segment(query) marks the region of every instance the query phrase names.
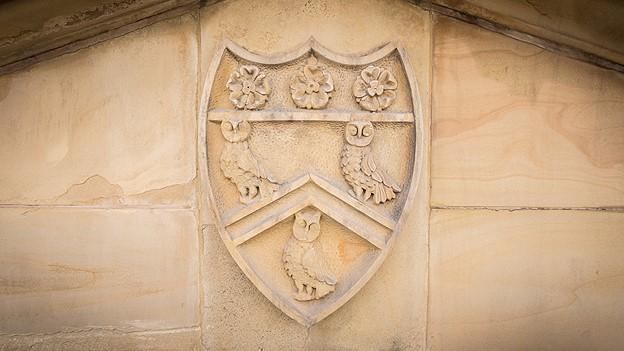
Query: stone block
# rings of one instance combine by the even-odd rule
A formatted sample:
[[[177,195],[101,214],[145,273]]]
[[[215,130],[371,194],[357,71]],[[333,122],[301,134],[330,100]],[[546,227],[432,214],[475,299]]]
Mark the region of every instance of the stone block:
[[[429,343],[432,351],[441,350],[549,350],[553,351],[576,350],[620,350],[624,342],[624,336],[621,332],[624,327],[624,261],[621,254],[624,250],[624,213],[615,213],[592,211],[503,211],[433,210],[431,219]]]
[[[202,80],[206,75],[224,38],[247,50],[262,56],[281,57],[308,42],[311,36],[328,51],[351,57],[353,62],[365,54],[373,53],[389,42],[395,42],[405,48],[406,56],[414,71],[413,77],[418,84],[424,128],[418,130],[423,141],[421,178],[412,205],[404,210],[406,220],[387,258],[368,282],[344,305],[319,322],[307,328],[290,318],[266,298],[246,276],[230,255],[220,236],[212,211],[225,211],[219,207],[211,209],[206,191],[200,196],[204,246],[202,266],[203,301],[202,322],[202,342],[206,349],[261,350],[343,350],[347,349],[368,350],[421,350],[425,348],[428,203],[429,189],[428,177],[429,113],[430,18],[428,13],[409,3],[397,1],[373,1],[341,2],[296,0],[267,2],[239,1],[220,2],[202,9],[200,13],[202,40],[201,62]],[[344,129],[350,113],[373,115],[356,104],[352,94],[351,85],[357,74],[345,75],[327,60],[318,58],[334,76],[335,89],[327,109],[313,111],[294,106],[288,87],[289,81],[267,65],[257,64],[270,73],[274,89],[264,111],[245,111],[239,115],[260,116],[271,123],[253,122],[249,146],[260,155],[263,166],[288,180],[302,171],[320,172],[329,179],[328,184],[336,182],[340,191],[347,187],[340,169],[340,151],[344,144]],[[262,273],[270,267],[272,274],[264,274],[280,282],[270,286],[279,294],[294,289],[280,262],[284,241],[292,234],[292,218],[275,226],[265,238],[254,238],[242,245],[250,256],[267,257],[266,261],[250,266],[265,286]],[[238,191],[221,173],[222,169],[214,160],[222,152],[224,135],[220,128],[208,127],[208,171],[217,194],[215,204],[226,209],[240,202]],[[360,252],[368,250],[367,245],[336,229],[328,232],[336,241],[328,240],[328,246],[343,255],[338,266],[342,267],[349,257],[357,258]],[[227,58],[224,62],[228,69],[214,80],[219,84],[209,107],[215,115],[223,112],[216,109],[233,108],[224,89],[228,76],[237,66],[236,60]],[[410,164],[410,160],[395,163],[399,148],[385,148],[380,142],[371,146],[377,155],[386,155],[380,163],[403,180],[406,173],[399,171]],[[268,121],[268,113],[284,119],[291,110],[294,117],[328,114],[335,118],[343,112],[347,120],[324,120],[287,123]],[[320,227],[327,229],[341,228],[339,221],[348,219],[338,215],[328,220],[324,212]],[[409,95],[397,95],[397,103],[387,111],[405,111]],[[369,206],[387,215],[396,203]],[[401,139],[404,135],[389,127],[385,137]],[[288,63],[291,70],[292,75],[302,64],[299,59]],[[284,148],[293,155],[290,159],[276,154]],[[401,86],[407,86],[398,70],[396,76]],[[307,160],[302,156],[306,149],[310,151]],[[376,129],[382,141],[383,128]]]
[[[608,207],[624,205],[624,99],[624,75],[569,59],[530,45],[450,19],[437,18],[435,29],[432,146],[432,206],[594,207]]]
[[[133,205],[192,206],[195,159],[197,57],[196,20],[190,14],[153,25],[121,37],[36,65],[30,69],[0,76],[0,204],[42,204],[116,206]]]
[[[198,243],[194,212],[186,210],[154,210],[128,209],[106,210],[57,208],[53,209],[3,208],[0,212],[0,334],[38,334],[95,329],[109,329],[125,332],[197,327],[198,323],[199,296],[198,287]]]

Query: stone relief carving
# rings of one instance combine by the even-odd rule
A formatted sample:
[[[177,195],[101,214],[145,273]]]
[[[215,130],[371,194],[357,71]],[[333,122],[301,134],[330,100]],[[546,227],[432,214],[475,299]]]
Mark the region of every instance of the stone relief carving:
[[[352,188],[350,191],[351,195],[364,202],[372,197],[376,204],[383,203],[396,197],[396,193],[401,191],[399,185],[380,169],[376,166],[370,146],[374,136],[374,127],[370,121],[353,121],[348,123],[345,128],[345,137],[346,143],[343,148],[341,155],[341,169],[346,181]]]
[[[298,108],[313,109],[320,109],[326,107],[331,97],[331,93],[334,89],[333,81],[331,76],[324,65],[320,64],[314,55],[311,55],[302,69],[292,78],[290,86],[292,100]]]
[[[282,258],[287,275],[292,279],[297,291],[293,298],[299,301],[307,301],[315,299],[320,299],[334,291],[337,280],[324,258],[322,248],[320,247],[318,239],[320,235],[320,222],[321,212],[315,209],[307,208],[295,214],[292,237],[288,241],[284,249]]]
[[[398,84],[393,74],[388,70],[384,68],[371,65],[361,71],[360,75],[353,84],[353,94],[361,107],[366,110],[373,112],[378,112],[387,108],[393,103],[396,98],[396,91]]]
[[[312,39],[290,52],[267,56],[252,53],[227,40],[220,46],[207,74],[199,124],[199,142],[206,147],[200,167],[203,184],[218,231],[232,257],[255,286],[282,311],[305,326],[318,322],[342,306],[370,279],[386,257],[404,220],[403,211],[413,197],[419,172],[420,149],[416,145],[422,145],[422,127],[417,88],[402,48],[390,43],[364,55],[342,55],[329,51]],[[271,92],[265,69],[280,89]],[[383,145],[384,160],[380,151],[375,161],[372,146]],[[219,83],[224,76],[229,78],[226,85]],[[398,81],[391,72],[402,75]],[[231,72],[232,62],[239,65]],[[406,88],[408,94],[396,94]],[[253,126],[253,150],[250,141]],[[393,112],[384,110],[393,105]],[[359,106],[353,104],[354,94]]]
[[[263,108],[268,100],[268,96],[271,92],[271,88],[265,74],[261,72],[257,66],[251,65],[241,65],[236,71],[232,72],[226,84],[230,92],[229,98],[236,108],[250,110]]]
[[[263,167],[258,161],[249,148],[247,140],[251,131],[251,126],[248,121],[232,120],[224,120],[221,124],[221,130],[222,134],[227,141],[221,154],[220,161],[220,167],[225,177],[235,184],[240,194],[239,200],[243,203],[247,204],[258,198],[263,199],[271,196],[278,188],[278,183]]]

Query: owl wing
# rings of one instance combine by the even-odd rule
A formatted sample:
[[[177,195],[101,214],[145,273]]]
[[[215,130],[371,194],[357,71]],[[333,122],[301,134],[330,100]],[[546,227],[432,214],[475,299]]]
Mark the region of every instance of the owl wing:
[[[231,179],[236,177],[244,173],[244,169],[243,171],[238,164],[237,158],[238,150],[228,143],[223,150],[221,154],[220,161],[220,167],[223,173],[227,178]]]
[[[237,160],[237,164],[240,168],[253,174],[259,178],[261,170],[257,160],[253,154],[251,153],[249,149],[245,149],[237,156],[239,156]]]
[[[259,178],[263,178],[267,179],[272,182],[276,182],[275,181],[272,176],[268,174],[268,173],[248,148],[243,151],[238,159],[238,166],[243,169],[250,172]]]
[[[305,273],[301,264],[298,264],[298,257],[301,258],[301,248],[297,245],[297,241],[292,238],[290,238],[285,247],[283,252],[282,259],[283,263],[288,275],[292,277],[297,275]]]
[[[401,192],[401,189],[396,181],[395,181],[381,170],[378,170],[372,154],[369,150],[364,156],[362,162],[362,171],[376,181],[382,183],[397,192]]]
[[[307,274],[317,280],[325,283],[331,285],[335,285],[337,281],[336,277],[333,274],[330,270],[322,255],[315,249],[317,248],[312,247],[303,255],[302,262],[304,268]]]

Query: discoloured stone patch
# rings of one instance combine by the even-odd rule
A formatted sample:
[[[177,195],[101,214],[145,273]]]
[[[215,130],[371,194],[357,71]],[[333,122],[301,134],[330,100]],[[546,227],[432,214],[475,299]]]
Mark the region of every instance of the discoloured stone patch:
[[[495,211],[433,210],[431,220],[431,274],[429,342],[433,351],[458,349],[467,350],[619,350],[624,340],[620,331],[624,322],[622,292],[624,288],[624,261],[620,258],[624,246],[624,213],[606,213],[583,211]]]
[[[120,204],[190,207],[193,202],[192,181],[195,176],[195,110],[197,47],[195,32],[196,20],[191,16],[182,16],[84,50],[49,61],[24,72],[16,73],[0,78],[10,89],[0,89],[5,96],[0,102],[0,163],[11,166],[0,168],[3,185],[0,189],[0,204],[106,204],[113,206]],[[165,195],[154,195],[153,190],[168,188]],[[150,198],[132,196],[152,191]]]
[[[435,33],[434,100],[432,164],[432,204],[436,206],[501,206],[604,207],[624,205],[624,121],[621,112],[624,108],[624,75],[559,56],[510,39],[454,20],[438,18]]]
[[[87,349],[94,351],[107,351],[111,350],[122,351],[200,351],[199,328],[192,328],[130,333],[124,333],[112,328],[85,328],[78,330],[39,335],[35,334],[23,335],[0,335],[0,351],[30,350],[35,351],[51,351],[55,350],[70,351],[82,351]]]
[[[197,325],[198,295],[198,246],[194,212],[187,210],[135,210],[47,209],[26,212],[24,208],[2,208],[0,212],[0,318],[0,334],[54,333],[68,328],[99,327],[111,327],[123,332],[193,327]]]

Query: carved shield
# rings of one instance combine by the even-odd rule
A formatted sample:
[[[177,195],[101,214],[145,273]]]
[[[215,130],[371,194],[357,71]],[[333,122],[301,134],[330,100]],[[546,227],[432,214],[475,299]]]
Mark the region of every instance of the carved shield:
[[[245,274],[270,301],[289,316],[308,327],[321,320],[342,306],[364,286],[382,264],[403,226],[405,208],[409,208],[417,188],[422,146],[422,117],[417,85],[403,49],[395,44],[389,44],[363,55],[343,55],[332,52],[312,39],[290,53],[267,56],[255,54],[229,41],[223,42],[211,64],[205,82],[199,119],[200,172],[218,230],[229,252]]]

